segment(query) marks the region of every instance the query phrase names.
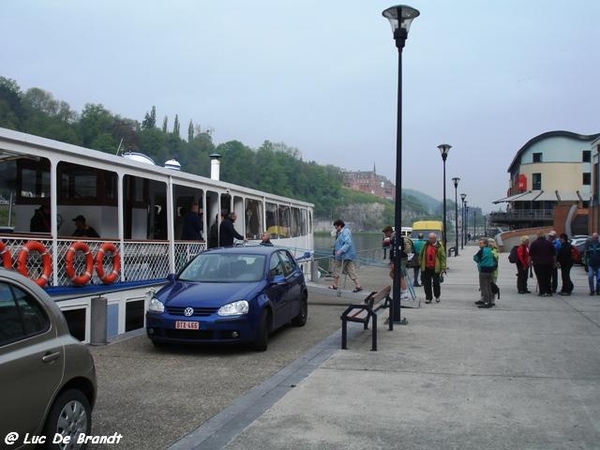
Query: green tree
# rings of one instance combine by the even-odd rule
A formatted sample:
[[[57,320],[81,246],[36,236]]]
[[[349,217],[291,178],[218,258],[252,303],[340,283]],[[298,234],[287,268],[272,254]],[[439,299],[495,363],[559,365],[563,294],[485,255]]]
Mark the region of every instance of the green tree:
[[[156,127],[156,107],[152,106],[150,113],[146,113],[145,117],[142,123],[142,129],[146,130],[147,129],[152,129]]]
[[[24,119],[25,112],[21,100],[21,91],[19,86],[16,81],[8,78],[0,77],[0,126],[15,130],[20,130],[21,124]]]

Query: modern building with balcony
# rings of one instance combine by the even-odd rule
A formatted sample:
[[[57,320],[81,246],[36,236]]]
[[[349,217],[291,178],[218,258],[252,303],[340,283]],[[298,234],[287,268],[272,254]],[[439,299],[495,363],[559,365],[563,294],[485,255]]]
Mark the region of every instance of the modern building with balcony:
[[[588,210],[592,196],[592,163],[593,143],[599,141],[600,133],[592,135],[582,135],[567,131],[551,131],[539,135],[529,140],[517,153],[508,169],[510,179],[509,188],[505,197],[495,201],[496,204],[505,204],[505,210],[490,213],[490,222],[493,226],[509,229],[533,228],[546,226],[555,228],[557,232],[565,232],[570,235],[581,234],[588,234]],[[598,151],[596,147],[594,171],[598,170]]]

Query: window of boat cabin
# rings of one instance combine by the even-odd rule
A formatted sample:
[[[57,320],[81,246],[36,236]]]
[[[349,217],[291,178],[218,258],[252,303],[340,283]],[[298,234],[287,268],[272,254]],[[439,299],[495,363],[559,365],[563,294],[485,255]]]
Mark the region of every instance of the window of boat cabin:
[[[57,167],[59,204],[82,205],[106,205],[115,206],[117,203],[117,173],[106,171],[86,166],[64,162],[60,162]]]
[[[17,162],[17,201],[21,204],[39,204],[41,198],[50,198],[50,163],[48,159],[43,158],[38,161],[29,159],[19,159]]]
[[[291,233],[291,207],[282,205],[279,205],[278,211],[279,217],[280,237],[290,237]]]
[[[245,235],[253,239],[260,239],[263,229],[263,225],[262,202],[258,200],[250,199],[246,198],[245,201]]]

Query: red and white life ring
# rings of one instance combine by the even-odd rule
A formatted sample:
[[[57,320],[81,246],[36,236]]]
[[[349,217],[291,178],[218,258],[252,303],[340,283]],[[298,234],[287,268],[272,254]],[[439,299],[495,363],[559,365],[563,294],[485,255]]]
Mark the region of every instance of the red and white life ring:
[[[78,286],[84,285],[89,282],[92,276],[94,265],[93,257],[87,244],[81,241],[76,241],[68,249],[65,258],[65,271],[67,276],[71,281],[74,284]],[[83,252],[85,257],[85,272],[79,275],[76,275],[74,265],[74,258],[77,251]]]
[[[2,257],[3,265],[6,269],[12,269],[12,256],[10,252],[3,242],[0,242],[0,256]]]
[[[18,264],[17,266],[18,272],[27,277],[28,277],[27,266],[27,260],[30,252],[38,252],[42,258],[42,272],[41,276],[33,281],[39,286],[42,287],[46,286],[52,271],[52,260],[50,255],[44,245],[38,241],[29,241],[25,243],[18,256]]]
[[[104,284],[111,284],[118,278],[121,265],[120,256],[117,248],[115,244],[109,242],[109,243],[102,243],[95,257],[95,269],[98,276]],[[103,258],[106,253],[112,253],[112,263],[113,269],[109,274],[105,274],[103,263]]]

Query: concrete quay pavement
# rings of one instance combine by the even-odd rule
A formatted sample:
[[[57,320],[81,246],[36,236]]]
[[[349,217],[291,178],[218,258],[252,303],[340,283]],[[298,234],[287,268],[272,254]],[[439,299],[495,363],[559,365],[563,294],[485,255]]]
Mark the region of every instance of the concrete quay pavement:
[[[370,352],[370,331],[363,331],[361,324],[348,324],[351,332],[347,350],[341,350],[339,331],[264,383],[173,445],[172,449],[354,449],[544,449],[600,449],[600,296],[588,296],[587,277],[580,265],[571,269],[576,291],[570,296],[539,297],[535,293],[535,279],[529,279],[530,295],[517,295],[515,269],[507,260],[507,253],[500,254],[499,283],[501,296],[493,309],[479,309],[473,304],[479,297],[476,267],[472,259],[477,247],[470,245],[448,260],[449,271],[442,286],[441,303],[422,304],[416,309],[401,309],[408,325],[395,325],[392,332],[379,325],[378,352]],[[385,269],[364,267],[359,272],[363,285],[374,290],[390,282]],[[321,287],[310,287],[317,301],[346,302],[357,295],[346,292],[339,298],[326,292],[326,279]],[[416,291],[423,298],[422,287]]]

